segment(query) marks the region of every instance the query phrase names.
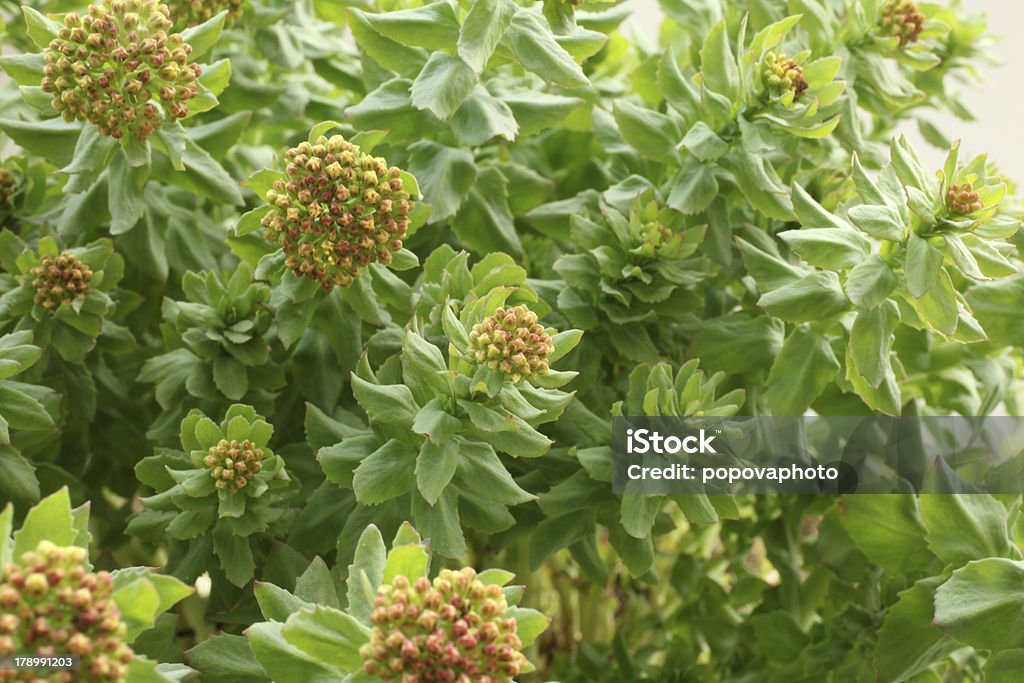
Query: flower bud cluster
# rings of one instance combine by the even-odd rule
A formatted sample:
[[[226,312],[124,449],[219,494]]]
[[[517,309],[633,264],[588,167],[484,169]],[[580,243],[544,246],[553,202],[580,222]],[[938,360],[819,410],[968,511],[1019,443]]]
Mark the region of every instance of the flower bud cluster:
[[[881,17],[879,21],[879,26],[883,35],[899,37],[899,46],[903,47],[912,42],[917,42],[924,29],[925,17],[919,11],[917,4],[912,0],[888,0],[881,9]]]
[[[216,488],[234,492],[248,485],[250,479],[262,470],[265,452],[249,439],[239,441],[222,439],[217,445],[210,448],[203,462],[210,470],[210,476],[216,480]]]
[[[197,82],[202,67],[188,63],[192,48],[179,33],[167,33],[173,28],[166,7],[155,0],[98,0],[84,16],[73,12],[64,16],[64,26],[43,53],[45,61],[42,90],[53,95],[51,105],[68,121],[80,120],[94,123],[101,133],[119,139],[128,134],[144,141],[162,125],[163,119],[176,120],[189,115],[188,101],[201,93]]]
[[[788,92],[793,92],[793,102],[798,100],[807,89],[808,85],[804,77],[802,68],[792,59],[783,54],[777,54],[770,52],[765,56],[763,73],[765,81],[773,94],[780,96]]]
[[[169,13],[174,22],[174,30],[181,30],[201,24],[223,11],[227,10],[228,14],[227,18],[229,22],[236,20],[243,15],[243,0],[163,0],[169,9]]]
[[[969,214],[981,210],[983,206],[979,193],[974,190],[971,183],[965,183],[961,185],[952,184],[947,194],[948,205],[950,210],[956,213],[963,214]]]
[[[313,144],[305,142],[287,151],[286,179],[277,180],[265,197],[272,209],[262,220],[267,238],[281,246],[286,256],[286,264],[295,276],[315,280],[325,291],[334,286],[349,287],[359,275],[364,267],[375,262],[390,264],[393,253],[401,249],[408,226],[408,215],[414,205],[404,188],[400,169],[387,166],[385,160],[362,152],[359,147],[337,135],[329,138],[322,136]]]
[[[33,284],[36,290],[34,302],[53,312],[64,303],[70,304],[90,292],[93,273],[89,266],[67,252],[63,252],[57,256],[43,255],[38,266],[31,269],[30,274],[34,277]]]
[[[495,585],[484,585],[471,567],[457,571],[443,570],[433,582],[424,576],[412,582],[404,575],[379,588],[370,618],[373,625],[370,641],[360,649],[366,673],[377,676],[385,683],[502,683],[510,681],[521,672],[527,663],[514,619],[507,616],[508,606],[501,588]]]
[[[554,349],[552,340],[538,320],[538,316],[523,305],[510,308],[499,308],[490,316],[473,326],[469,336],[469,350],[477,362],[505,373],[515,382],[549,372],[549,367],[547,359]]]
[[[15,191],[16,181],[14,176],[8,169],[0,167],[0,206],[6,205]]]
[[[59,547],[48,541],[42,541],[35,551],[26,552],[15,562],[0,568],[0,655],[21,654],[47,655],[80,654],[80,671],[56,671],[44,679],[38,670],[0,671],[0,681],[74,681],[124,681],[134,653],[124,641],[126,630],[113,599],[113,579],[108,572],[88,572],[84,566],[86,552],[80,547]]]

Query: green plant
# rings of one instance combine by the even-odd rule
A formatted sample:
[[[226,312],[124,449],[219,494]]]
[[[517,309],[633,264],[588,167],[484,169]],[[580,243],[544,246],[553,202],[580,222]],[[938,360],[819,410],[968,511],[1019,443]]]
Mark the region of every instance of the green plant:
[[[609,2],[267,0],[195,2],[37,0],[22,8],[0,0],[0,272],[0,495],[18,504],[0,514],[0,583],[0,600],[34,621],[0,615],[0,651],[105,638],[117,657],[84,659],[83,680],[326,681],[992,681],[1015,680],[1024,661],[1020,495],[763,495],[614,493],[613,419],[627,416],[666,418],[900,416],[903,442],[925,461],[946,441],[913,417],[1024,415],[1022,211],[1011,179],[934,123],[937,109],[964,119],[990,44],[983,21],[965,4],[875,0],[664,1],[661,29],[647,40],[621,28],[629,12]],[[59,597],[75,580],[104,606],[78,636],[62,630],[81,616]],[[897,474],[907,490],[950,472],[924,467]],[[910,125],[947,158],[934,164],[902,134]],[[66,615],[36,626],[36,610]],[[858,461],[865,482],[880,474]]]

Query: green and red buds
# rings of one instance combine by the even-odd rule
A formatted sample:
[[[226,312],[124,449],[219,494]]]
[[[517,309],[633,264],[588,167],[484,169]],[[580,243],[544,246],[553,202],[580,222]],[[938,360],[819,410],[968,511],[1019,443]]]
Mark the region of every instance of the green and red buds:
[[[31,670],[0,672],[0,680],[107,681],[124,681],[134,653],[125,642],[126,630],[113,598],[114,579],[108,572],[89,572],[85,565],[86,551],[79,547],[60,547],[44,539],[35,550],[23,553],[17,560],[0,569],[0,655],[21,654],[50,655],[75,654],[81,656],[79,672],[59,671],[44,679]]]
[[[50,104],[68,121],[80,120],[94,123],[102,134],[118,139],[130,134],[143,141],[161,127],[165,118],[172,121],[186,117],[189,112],[187,101],[199,95],[200,65],[188,63],[192,49],[178,33],[168,33],[173,26],[166,7],[155,0],[101,0],[91,6],[84,16],[71,12],[64,17],[64,25],[43,54],[45,63],[42,89],[53,96]]]
[[[262,470],[264,451],[249,439],[233,440],[221,439],[217,445],[209,448],[209,453],[202,462],[210,469],[210,476],[216,480],[216,488],[234,492],[246,486],[252,478]]]
[[[469,335],[469,351],[478,363],[508,375],[514,383],[549,372],[548,358],[554,347],[550,336],[538,321],[538,316],[523,305],[510,308],[499,308],[491,315],[474,325]]]
[[[7,168],[0,168],[0,206],[7,204],[10,198],[14,194],[16,187],[16,180],[13,174]]]
[[[919,10],[917,4],[912,0],[889,0],[882,6],[879,26],[883,35],[899,37],[899,47],[905,47],[908,43],[917,42],[924,29],[925,17]]]
[[[337,135],[330,138],[321,135],[313,145],[306,141],[287,151],[286,177],[275,182],[265,199],[273,208],[261,221],[268,239],[277,243],[284,251],[287,266],[295,276],[315,280],[325,291],[334,286],[349,287],[365,267],[376,262],[389,265],[393,253],[401,249],[413,203],[404,189],[401,170],[395,167],[389,168],[385,160],[362,152],[359,147]]]
[[[92,289],[91,284],[93,272],[89,266],[66,251],[56,256],[42,255],[38,266],[32,268],[30,272],[34,279],[33,284],[36,291],[34,302],[53,313],[64,303],[70,304],[86,295]]]
[[[173,21],[175,30],[183,30],[189,27],[200,25],[226,9],[228,21],[236,20],[242,16],[244,0],[164,0],[169,10],[169,14]]]
[[[773,95],[782,96],[791,91],[793,102],[797,101],[808,88],[808,84],[804,77],[802,68],[798,65],[796,61],[783,54],[778,54],[770,52],[765,56],[763,74],[765,82]]]
[[[510,681],[527,667],[527,660],[521,652],[522,643],[517,633],[517,622],[507,614],[509,607],[501,587],[482,583],[473,568],[464,568],[458,571],[444,570],[432,582],[424,576],[413,581],[402,575],[378,589],[370,620],[373,626],[369,642],[360,649],[365,671],[380,678],[385,683],[502,683]]]
[[[953,212],[961,214],[969,214],[980,210],[985,207],[978,192],[974,190],[972,184],[968,182],[960,185],[952,184],[947,192],[948,208]]]

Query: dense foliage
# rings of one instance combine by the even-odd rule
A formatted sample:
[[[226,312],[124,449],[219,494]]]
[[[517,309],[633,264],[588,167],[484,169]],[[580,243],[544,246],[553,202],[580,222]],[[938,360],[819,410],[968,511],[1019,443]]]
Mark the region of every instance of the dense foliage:
[[[957,136],[932,122],[937,109],[970,118],[963,102],[985,66],[985,23],[966,6],[895,0],[665,0],[659,36],[634,36],[624,8],[601,0],[255,0],[219,2],[136,0],[0,0],[0,464],[0,589],[0,653],[82,651],[81,680],[325,683],[329,681],[1016,681],[1024,665],[1021,496],[650,496],[612,494],[611,416],[1024,414],[1024,284],[1019,204],[992,159],[962,157]],[[941,168],[929,168],[901,132],[911,126],[949,154]]]

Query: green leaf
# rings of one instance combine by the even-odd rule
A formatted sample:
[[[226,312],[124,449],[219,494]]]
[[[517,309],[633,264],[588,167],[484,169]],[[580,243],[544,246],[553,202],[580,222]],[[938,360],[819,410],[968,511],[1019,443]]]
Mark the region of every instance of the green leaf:
[[[980,649],[995,651],[1018,649],[1021,643],[1020,635],[1024,624],[1024,562],[1000,558],[988,558],[972,562],[954,572],[949,580],[938,588],[935,597],[935,609],[934,624],[948,635],[963,643]]]
[[[957,296],[950,276],[944,268],[940,268],[937,284],[919,298],[910,298],[908,301],[925,324],[936,332],[948,336],[953,335],[957,328],[959,316],[959,309]]]
[[[715,92],[725,96],[732,102],[737,98],[739,87],[739,73],[737,64],[731,48],[726,29],[726,23],[724,18],[714,26],[705,38],[700,51],[703,80],[704,85]]]
[[[40,498],[40,489],[39,482],[36,476],[36,467],[12,446],[0,443],[0,471],[3,475],[0,479],[0,498],[21,503],[32,503]],[[6,536],[0,527],[0,557],[8,549],[6,545]],[[0,415],[0,425],[4,424],[3,419]],[[4,431],[0,428],[0,438]],[[4,515],[0,515],[1,522]]]
[[[13,557],[18,558],[24,553],[35,550],[41,541],[47,540],[58,546],[68,546],[73,544],[77,536],[72,514],[68,489],[64,487],[43,499],[29,510],[20,529],[13,534]]]
[[[410,155],[409,168],[420,181],[424,199],[431,204],[432,208],[428,223],[443,222],[455,214],[467,199],[476,179],[477,169],[473,156],[468,150],[444,146],[428,140],[421,140],[410,147]]]
[[[818,271],[807,275],[792,283],[766,293],[758,300],[758,305],[774,316],[790,322],[801,322],[831,318],[847,310],[849,304],[840,286],[838,277],[830,271]]]
[[[890,304],[866,311],[860,311],[854,321],[850,335],[849,352],[857,372],[867,384],[876,389],[892,374],[891,358],[892,337],[898,317],[894,305]]]
[[[459,495],[452,487],[447,487],[434,506],[430,506],[418,495],[413,495],[413,514],[417,527],[425,537],[432,541],[432,549],[444,557],[455,558],[462,556],[466,551],[466,542],[461,528],[458,503]]]
[[[252,579],[255,567],[252,551],[248,538],[234,535],[224,523],[216,525],[213,531],[213,550],[218,557],[229,581],[236,586],[243,587]]]
[[[1013,649],[1003,651],[990,655],[986,660],[984,668],[984,679],[986,683],[1016,683],[1020,676],[1020,672],[1024,669],[1024,649]]]
[[[769,373],[765,398],[775,416],[802,416],[813,402],[832,381],[838,373],[840,365],[826,339],[803,324],[795,327],[786,340]]]
[[[513,607],[508,611],[507,616],[511,618],[515,619],[517,627],[516,631],[524,646],[528,646],[535,642],[538,636],[547,629],[551,622],[551,619],[540,612],[533,609],[517,607]]]
[[[413,83],[411,89],[411,102],[417,109],[428,110],[442,120],[448,119],[460,106],[478,82],[477,74],[460,59],[440,52],[434,52]]]
[[[844,285],[844,289],[851,302],[860,309],[873,309],[881,305],[889,296],[898,284],[898,278],[886,261],[876,254],[872,254],[854,266],[848,273]]]
[[[688,130],[681,143],[697,158],[703,162],[714,161],[729,151],[729,145],[723,140],[703,121],[698,121]]]
[[[778,236],[796,252],[808,264],[832,270],[845,270],[861,264],[870,255],[871,243],[859,233],[851,229],[835,228],[806,228],[801,230],[792,230],[781,232]]]
[[[580,67],[566,50],[557,43],[550,29],[540,17],[524,9],[519,9],[512,19],[505,36],[514,54],[523,67],[544,79],[569,88],[586,86],[590,83]]]
[[[28,386],[6,381],[0,381],[0,415],[11,429],[38,430],[55,429],[55,423],[43,404],[20,388]]]
[[[422,47],[434,52],[434,56],[440,53],[436,51],[452,51],[460,37],[460,27],[454,5],[446,0],[442,0],[418,7],[363,15],[367,21],[381,34],[404,45]]]
[[[941,582],[940,577],[927,577],[900,593],[896,602],[890,607],[878,632],[874,654],[875,663],[880,681],[904,681],[944,659],[960,645],[937,629],[930,626],[934,611],[933,601],[936,589]]]
[[[269,678],[257,662],[246,638],[241,636],[221,633],[212,635],[185,653],[186,659],[191,667],[200,672],[203,681],[211,683],[269,683]]]
[[[481,253],[504,252],[519,256],[522,252],[522,247],[508,203],[509,191],[508,182],[498,169],[488,166],[480,171],[467,199],[455,217],[452,225],[457,237],[475,252]]]
[[[696,214],[708,208],[718,194],[719,185],[714,173],[714,166],[706,164],[689,164],[677,174],[672,186],[667,202],[668,206],[686,215]]]
[[[890,207],[883,205],[860,205],[849,208],[848,215],[849,219],[862,231],[874,237],[895,242],[902,242],[904,234],[905,227],[898,213]]]
[[[428,503],[433,505],[454,476],[459,459],[458,443],[450,438],[438,445],[428,440],[423,442],[416,461],[415,473],[418,489]]]
[[[182,33],[182,37],[186,43],[192,46],[191,59],[196,60],[203,56],[212,49],[219,39],[223,30],[227,16],[227,11],[222,11],[202,23],[185,29]]]
[[[464,144],[474,146],[481,145],[492,138],[500,135],[509,141],[515,140],[518,132],[518,125],[511,109],[504,101],[495,97],[483,85],[476,85],[451,119],[452,129]]]
[[[38,86],[44,77],[44,70],[45,62],[41,53],[31,54],[7,55],[0,56],[0,68],[20,86]]]
[[[462,24],[458,40],[458,54],[477,74],[482,72],[498,44],[508,29],[517,10],[517,5],[511,0],[474,0]]]
[[[232,400],[240,400],[248,393],[249,387],[248,373],[244,365],[233,357],[226,355],[220,355],[215,361],[213,367],[213,377],[218,390],[228,398]]]
[[[113,597],[121,616],[121,620],[127,626],[126,641],[130,642],[142,632],[153,625],[159,609],[160,598],[155,586],[148,580],[140,578],[119,589],[115,590]]]
[[[385,544],[378,528],[371,523],[364,531],[356,544],[352,564],[348,567],[347,590],[347,611],[362,622],[369,623],[369,618],[374,606],[376,587],[384,582],[387,554]]]
[[[336,669],[306,654],[286,641],[283,637],[282,632],[284,625],[276,622],[261,622],[250,626],[245,632],[250,646],[257,660],[274,683],[338,683],[341,676]]]
[[[662,161],[671,161],[677,157],[675,148],[683,135],[674,119],[664,114],[637,106],[625,101],[617,101],[614,105],[614,117],[624,140],[645,156]]]
[[[317,605],[303,609],[289,617],[282,630],[282,635],[287,642],[317,660],[344,672],[356,671],[361,669],[363,661],[358,649],[369,640],[369,629],[354,618],[338,609]]]
[[[429,555],[423,545],[419,543],[397,546],[388,554],[382,581],[383,584],[390,584],[397,576],[403,576],[414,582],[419,578],[427,575],[429,563]]]
[[[414,77],[419,73],[427,59],[427,52],[420,47],[410,47],[385,36],[372,25],[369,14],[353,8],[348,11],[348,24],[354,38],[373,61],[394,72],[407,77]]]
[[[58,37],[58,33],[63,26],[59,23],[48,18],[36,10],[30,7],[22,6],[22,10],[26,24],[26,30],[29,37],[38,47],[44,49],[48,47],[51,41]]]
[[[928,545],[940,559],[954,566],[961,566],[971,561],[992,557],[1005,557],[1010,555],[1012,542],[1008,534],[1008,515],[1006,507],[994,497],[986,494],[956,495],[952,494],[942,495],[933,494],[920,496],[922,519],[927,529]]]
[[[311,606],[310,604],[272,583],[254,581],[254,594],[259,605],[264,618],[275,621],[284,621],[293,613],[305,607]]]
[[[351,378],[353,393],[360,405],[372,419],[388,424],[411,425],[419,408],[409,388],[403,384],[387,385],[374,384],[363,379],[352,373]]]
[[[861,494],[842,497],[838,510],[841,522],[862,552],[873,562],[892,575],[897,576],[923,566],[933,557],[929,551],[925,539],[926,530],[920,516],[917,497],[902,495],[890,495]]]
[[[415,486],[414,475],[416,452],[410,447],[393,439],[388,441],[362,461],[355,471],[353,479],[353,488],[360,503],[370,505],[381,503],[406,493]]]
[[[440,399],[434,398],[425,405],[417,414],[412,427],[413,432],[427,436],[429,440],[435,444],[441,444],[448,440],[451,436],[462,429],[462,421],[448,413]]]
[[[938,282],[940,269],[944,258],[942,252],[912,231],[908,236],[905,268],[908,290],[913,297],[920,298],[930,290]]]

